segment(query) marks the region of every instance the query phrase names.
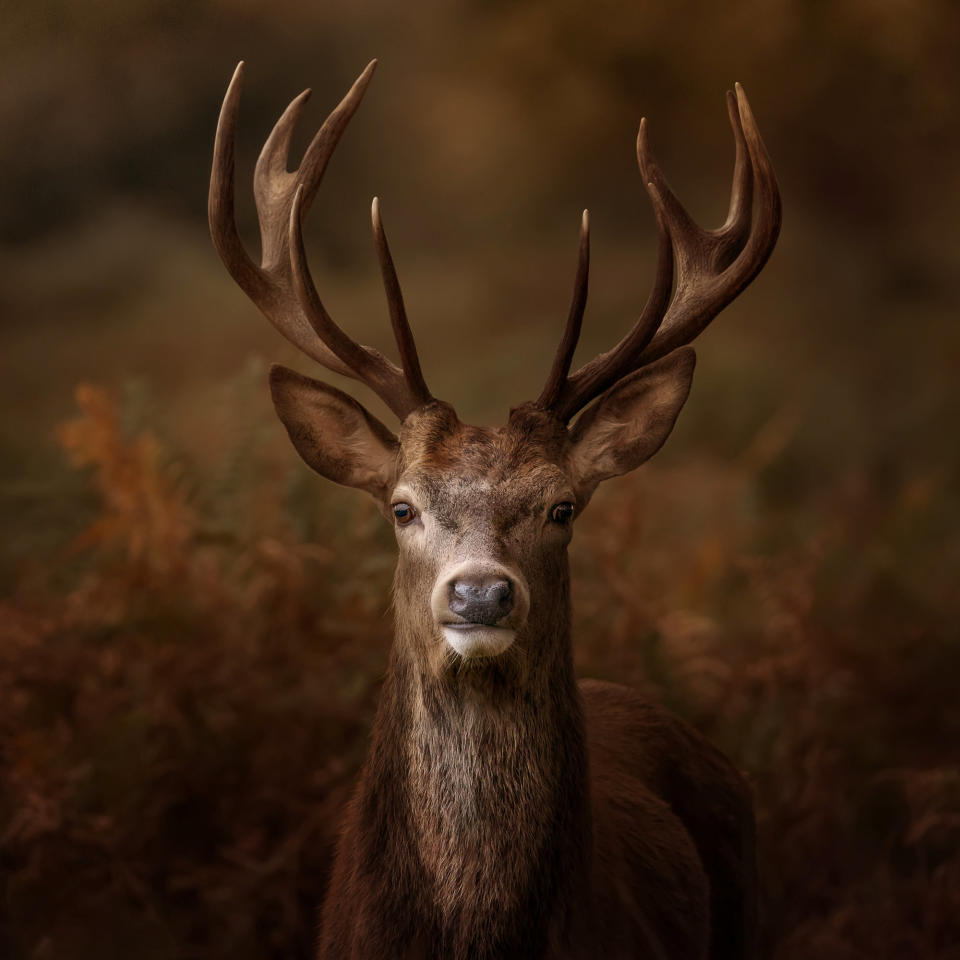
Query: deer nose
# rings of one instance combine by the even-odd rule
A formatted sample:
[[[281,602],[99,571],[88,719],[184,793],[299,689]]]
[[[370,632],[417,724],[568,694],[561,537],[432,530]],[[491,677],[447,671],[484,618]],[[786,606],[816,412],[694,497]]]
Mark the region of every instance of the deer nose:
[[[491,626],[495,625],[509,614],[514,604],[514,591],[512,582],[508,579],[498,578],[463,577],[450,582],[448,603],[450,611],[468,622]]]

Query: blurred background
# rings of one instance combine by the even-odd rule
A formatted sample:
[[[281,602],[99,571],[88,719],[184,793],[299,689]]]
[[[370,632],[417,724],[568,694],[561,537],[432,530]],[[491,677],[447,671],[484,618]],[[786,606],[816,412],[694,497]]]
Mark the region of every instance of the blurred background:
[[[960,7],[951,0],[747,0],[735,4],[476,0],[347,3],[9,0],[0,8],[0,516],[0,956],[15,958],[308,958],[340,806],[363,755],[389,642],[393,536],[370,501],[309,474],[270,409],[265,370],[274,359],[313,373],[228,279],[206,235],[206,182],[219,103],[237,60],[248,61],[238,144],[238,214],[251,250],[258,245],[250,186],[256,153],[283,106],[306,85],[315,90],[297,139],[300,148],[372,56],[380,69],[329,170],[310,217],[307,240],[318,285],[332,314],[359,340],[393,350],[369,230],[369,198],[379,194],[429,383],[469,421],[495,424],[541,388],[569,304],[580,210],[591,208],[594,263],[581,360],[611,345],[632,324],[650,289],[654,226],[633,156],[636,127],[646,114],[658,159],[694,216],[710,227],[724,218],[733,154],[722,93],[742,81],[778,171],[785,213],[781,241],[760,279],[699,338],[695,388],[670,442],[652,464],[600,491],[572,544],[577,659],[582,673],[629,682],[668,704],[722,746],[755,784],[760,831],[765,956],[788,958],[960,958],[960,589],[960,330],[955,283],[960,262]]]

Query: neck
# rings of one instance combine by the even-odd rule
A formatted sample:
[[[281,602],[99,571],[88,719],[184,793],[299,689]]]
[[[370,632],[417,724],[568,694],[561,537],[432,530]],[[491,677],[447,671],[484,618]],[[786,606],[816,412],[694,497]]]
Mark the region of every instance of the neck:
[[[561,931],[578,877],[582,879],[590,840],[583,721],[572,665],[566,589],[562,602],[553,604],[549,622],[528,625],[510,658],[476,666],[452,662],[438,672],[414,652],[436,642],[398,609],[396,643],[375,726],[373,745],[362,787],[367,833],[389,838],[396,854],[381,861],[408,872],[404,880],[420,890],[420,920],[435,929],[445,957],[538,956]]]

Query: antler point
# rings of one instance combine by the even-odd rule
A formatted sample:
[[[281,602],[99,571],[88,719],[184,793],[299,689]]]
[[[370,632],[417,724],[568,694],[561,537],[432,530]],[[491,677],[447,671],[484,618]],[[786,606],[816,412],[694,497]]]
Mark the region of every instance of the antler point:
[[[649,148],[648,143],[648,130],[647,117],[641,118],[638,131],[636,145],[638,156],[645,156],[648,152]]]
[[[235,68],[229,84],[226,96],[229,96],[234,89],[238,90],[242,84],[242,81],[244,73],[245,62],[241,59]]]

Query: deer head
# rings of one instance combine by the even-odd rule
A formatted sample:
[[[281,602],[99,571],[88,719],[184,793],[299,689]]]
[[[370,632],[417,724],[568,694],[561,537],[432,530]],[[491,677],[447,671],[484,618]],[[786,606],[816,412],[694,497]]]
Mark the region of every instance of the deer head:
[[[564,634],[569,621],[566,552],[573,525],[601,481],[631,471],[652,456],[666,440],[690,389],[696,356],[688,343],[755,278],[773,249],[780,227],[780,201],[772,167],[742,88],[726,96],[737,152],[728,217],[718,230],[705,230],[695,223],[672,192],[651,153],[644,120],[636,142],[639,166],[658,224],[658,254],[654,286],[635,326],[615,347],[570,373],[586,302],[589,260],[589,221],[583,212],[573,304],[541,396],[512,409],[506,426],[494,429],[463,425],[449,403],[433,398],[423,377],[376,199],[372,207],[373,232],[401,363],[400,368],[373,348],[356,343],[329,316],[310,277],[301,226],[336,144],[360,102],[376,65],[370,64],[316,134],[296,171],[286,170],[291,134],[309,91],[292,101],[268,137],[255,169],[254,188],[262,239],[262,263],[255,266],[239,239],[233,215],[234,143],[243,64],[238,66],[225,97],[217,131],[209,199],[209,219],[215,246],[233,278],[282,334],[322,366],[368,384],[401,421],[396,434],[345,392],[278,365],[271,370],[272,399],[296,449],[309,466],[328,479],[369,492],[394,524],[400,553],[395,585],[399,651],[437,676],[465,664],[508,665],[525,673],[540,659],[564,655],[561,646],[541,642]]]

